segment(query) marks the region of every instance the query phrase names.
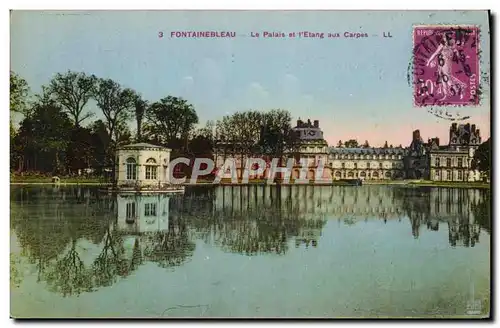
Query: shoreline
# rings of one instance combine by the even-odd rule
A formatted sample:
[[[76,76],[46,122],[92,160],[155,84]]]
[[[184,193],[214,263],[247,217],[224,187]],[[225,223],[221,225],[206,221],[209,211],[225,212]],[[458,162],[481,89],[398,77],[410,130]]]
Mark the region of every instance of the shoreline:
[[[364,181],[362,186],[369,185],[385,185],[413,187],[435,187],[448,188],[491,189],[491,183],[477,182],[454,182],[432,181],[423,180],[419,181],[411,180],[405,180],[369,181]],[[65,182],[63,181],[58,183],[34,181],[24,180],[26,181],[11,181],[10,186],[17,185],[23,186],[30,185],[41,185],[64,186],[111,186],[111,183],[107,183],[92,181],[76,181]],[[195,183],[184,183],[183,185],[187,187],[200,186],[239,186],[262,185],[268,185],[272,186],[278,184],[274,183],[269,184],[265,181],[260,180],[258,181],[243,183],[237,183],[223,182],[216,184],[209,181],[202,181]],[[280,184],[283,186],[344,186],[355,187],[357,186],[342,182],[330,182],[326,183],[319,183],[315,184],[307,183],[293,184],[295,183]]]

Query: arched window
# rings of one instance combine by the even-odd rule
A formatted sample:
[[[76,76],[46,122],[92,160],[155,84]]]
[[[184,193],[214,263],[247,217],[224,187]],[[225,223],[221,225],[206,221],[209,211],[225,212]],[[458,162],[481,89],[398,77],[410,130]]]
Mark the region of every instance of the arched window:
[[[348,173],[348,177],[350,178],[354,177],[354,173],[351,171],[349,172]]]
[[[361,171],[360,173],[360,177],[364,177],[362,178],[366,177],[366,172],[365,171]]]
[[[378,178],[379,176],[379,175],[378,171],[374,171],[372,174],[373,178]]]
[[[387,178],[391,178],[391,172],[390,171],[386,171],[385,175]]]
[[[157,169],[156,160],[153,158],[149,158],[146,162],[145,173],[146,177],[145,175],[146,180],[156,180],[157,178]]]
[[[336,171],[335,174],[336,177],[339,178],[341,177],[341,172],[340,171]]]
[[[131,157],[126,160],[126,176],[127,180],[136,180],[137,178],[137,166],[136,162],[134,158]]]

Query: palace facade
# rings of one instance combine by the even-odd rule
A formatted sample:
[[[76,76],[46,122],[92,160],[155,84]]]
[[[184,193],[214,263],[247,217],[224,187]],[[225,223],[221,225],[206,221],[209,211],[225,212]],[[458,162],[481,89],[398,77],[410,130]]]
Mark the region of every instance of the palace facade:
[[[330,147],[328,159],[333,174],[332,178],[336,180],[345,179],[379,180],[390,179],[403,179],[405,176],[403,163],[403,159],[406,153],[404,148],[397,147],[379,148],[338,148]]]
[[[437,181],[480,181],[480,176],[479,171],[472,169],[472,161],[476,150],[481,143],[480,129],[476,129],[476,124],[459,124],[453,123],[450,128],[449,144],[445,146],[439,146],[439,139],[434,138],[429,147],[430,173],[430,180]]]
[[[401,147],[384,147],[380,148],[366,147],[347,148],[343,147],[329,147],[324,137],[318,120],[312,120],[303,121],[299,119],[293,129],[300,140],[300,145],[295,153],[286,156],[295,160],[291,175],[291,180],[298,179],[301,171],[305,169],[307,179],[312,180],[319,173],[320,162],[324,165],[322,176],[324,180],[334,180],[351,179],[374,180],[421,179],[437,181],[477,181],[481,178],[478,170],[472,170],[471,165],[474,153],[481,143],[480,130],[473,124],[459,124],[453,123],[450,128],[449,145],[441,146],[438,138],[432,138],[424,142],[419,130],[413,131],[410,146],[405,148]],[[232,157],[236,163],[237,176],[241,179],[247,159],[254,156],[246,156],[233,144],[221,144],[216,149],[214,155],[217,169],[223,167],[225,160]],[[263,173],[251,175],[249,179],[256,178],[263,179],[268,176],[271,158],[265,159],[267,166]],[[231,179],[230,170],[226,168],[227,172],[222,177]]]

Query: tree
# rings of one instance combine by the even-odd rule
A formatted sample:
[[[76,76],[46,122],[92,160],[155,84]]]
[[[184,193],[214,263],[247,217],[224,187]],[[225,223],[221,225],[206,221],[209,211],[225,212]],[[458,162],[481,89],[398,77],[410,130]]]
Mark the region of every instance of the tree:
[[[343,144],[342,140],[339,140],[337,144],[338,149],[339,148],[342,148]]]
[[[368,140],[365,140],[365,141],[362,147],[365,148],[370,148],[370,146]]]
[[[66,152],[67,147],[70,141],[71,126],[71,121],[61,107],[54,103],[50,104],[35,104],[32,114],[24,119],[20,124],[19,139],[16,143],[21,154],[23,162],[27,160],[32,163],[32,168],[39,168],[44,171],[58,173],[63,170],[62,164],[62,160]]]
[[[276,156],[279,158],[286,153],[292,153],[296,151],[300,141],[296,133],[292,130],[291,119],[291,114],[286,110],[277,109],[264,113],[263,117],[262,134],[260,144],[262,152],[266,155]]]
[[[95,151],[92,138],[92,131],[90,128],[78,127],[74,127],[71,131],[70,141],[67,148],[66,152],[68,171],[73,172],[83,169],[90,168]]]
[[[93,96],[102,112],[105,118],[104,124],[105,123],[111,142],[115,136],[115,129],[131,118],[131,111],[134,106],[134,103],[137,97],[133,90],[127,88],[123,88],[116,82],[110,79],[98,79],[93,90]]]
[[[357,141],[358,140],[352,139],[349,140],[344,142],[345,147],[348,148],[357,148],[359,145]]]
[[[92,142],[92,146],[94,151],[92,161],[92,167],[97,168],[99,172],[106,165],[108,150],[111,140],[107,132],[106,124],[101,120],[97,120],[90,126],[91,132]]]
[[[10,73],[10,111],[19,113],[26,114],[27,106],[27,99],[29,91],[29,87],[26,81],[21,77],[14,72],[12,70]]]
[[[146,101],[140,98],[138,95],[134,102],[135,113],[136,123],[137,124],[136,129],[136,141],[141,143],[142,139],[142,129],[143,121],[146,111],[148,105]]]
[[[185,100],[184,99],[171,96],[166,97],[150,105],[146,114],[147,123],[147,127],[146,127],[149,137],[159,141],[164,144],[175,141],[175,139],[181,139],[185,140],[198,122],[198,117],[194,107]]]
[[[490,138],[488,140],[480,145],[475,152],[472,162],[472,169],[477,170],[483,174],[485,174],[489,179],[491,168],[491,143]]]
[[[71,119],[74,126],[76,127],[80,126],[80,123],[94,114],[89,112],[84,112],[85,107],[92,96],[96,81],[96,77],[94,75],[88,76],[82,72],[75,72],[69,71],[63,74],[57,73],[51,81],[48,87],[49,94],[55,99],[57,103],[61,105]]]

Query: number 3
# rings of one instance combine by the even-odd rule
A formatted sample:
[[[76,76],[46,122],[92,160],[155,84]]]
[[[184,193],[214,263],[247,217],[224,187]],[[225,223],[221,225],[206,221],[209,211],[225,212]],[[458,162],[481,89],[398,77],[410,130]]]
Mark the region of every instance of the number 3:
[[[158,34],[159,38],[162,38],[163,36],[163,32],[160,31]]]

